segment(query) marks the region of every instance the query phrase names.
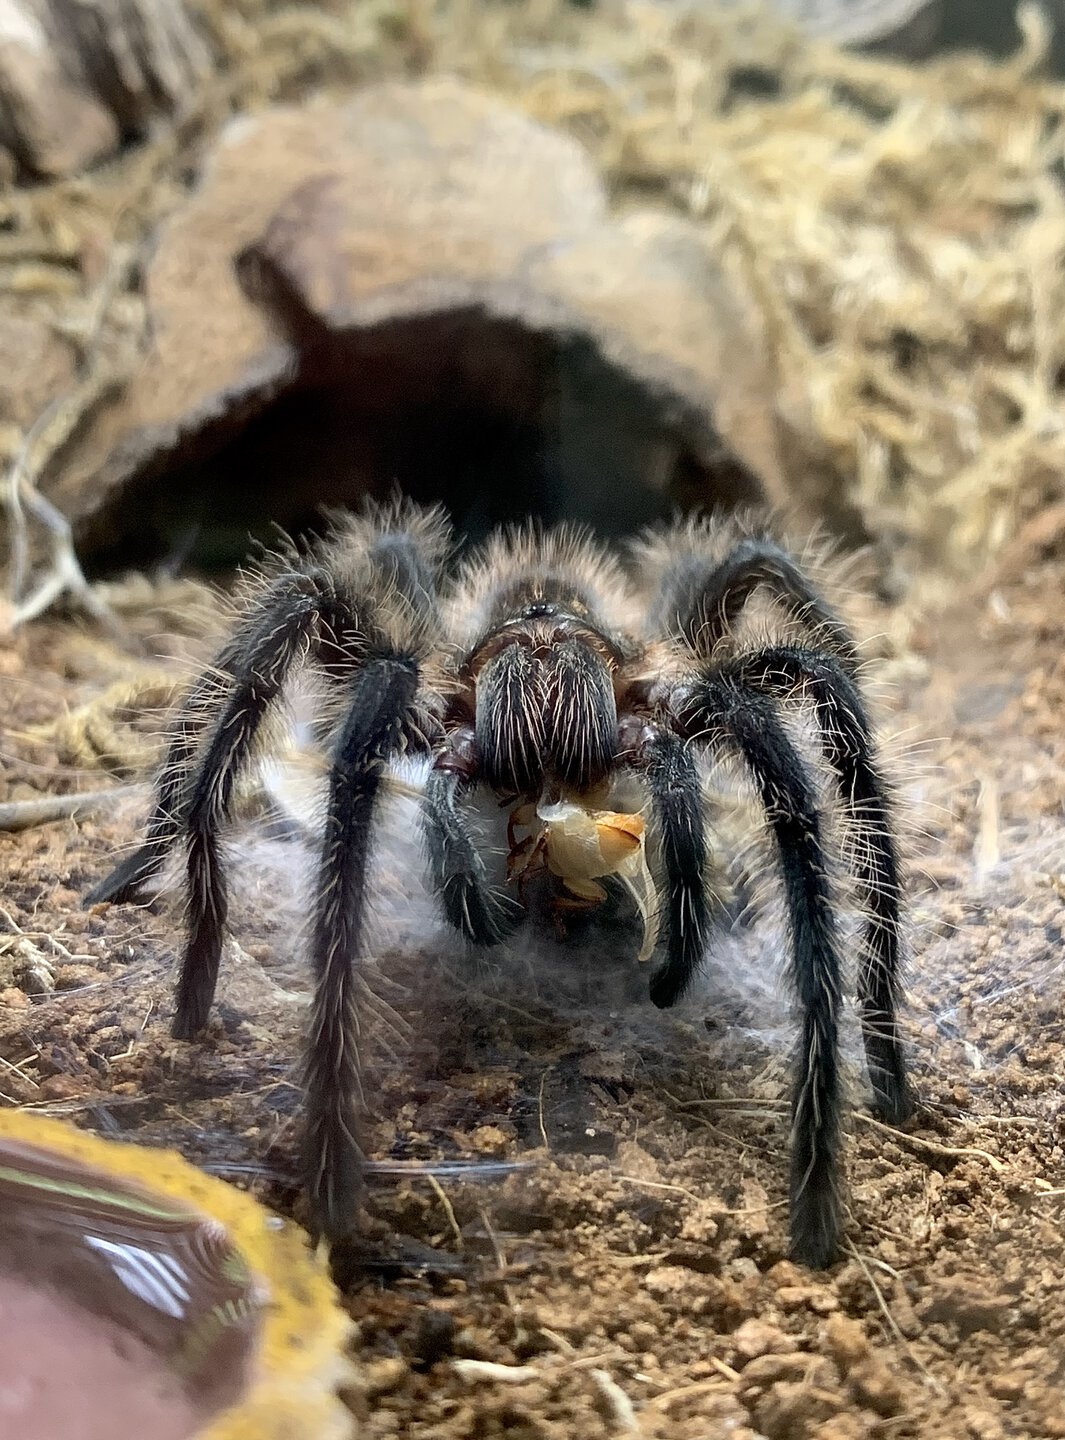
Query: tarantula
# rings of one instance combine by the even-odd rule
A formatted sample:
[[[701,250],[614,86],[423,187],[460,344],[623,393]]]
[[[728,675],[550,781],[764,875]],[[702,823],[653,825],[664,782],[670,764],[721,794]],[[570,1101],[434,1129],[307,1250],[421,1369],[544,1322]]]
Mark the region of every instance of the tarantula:
[[[865,917],[857,980],[865,1048],[878,1110],[893,1123],[907,1116],[910,1098],[899,1035],[900,881],[890,809],[858,683],[856,642],[798,564],[769,534],[693,520],[653,534],[634,547],[635,575],[584,534],[528,528],[498,536],[457,566],[443,513],[399,503],[340,523],[326,540],[277,560],[246,597],[232,634],[176,713],[144,843],[92,892],[89,901],[127,901],[160,870],[170,848],[183,840],[187,861],[188,928],[172,1033],[189,1039],[205,1025],[214,994],[228,910],[221,842],[238,778],[253,756],[262,725],[299,667],[312,666],[332,700],[326,725],[331,763],[310,945],[316,984],[305,1070],[305,1173],[315,1228],[332,1242],[352,1236],[363,1184],[358,1107],[360,1072],[357,1001],[375,813],[389,762],[407,751],[431,758],[422,809],[429,876],[447,919],[474,947],[494,947],[521,921],[525,907],[476,847],[471,804],[480,785],[516,808],[562,800],[589,806],[623,773],[642,782],[657,858],[663,956],[649,979],[652,1003],[669,1008],[685,993],[701,965],[715,922],[703,757],[738,756],[760,800],[778,861],[790,936],[790,970],[802,1021],[792,1096],[791,1253],[814,1268],[833,1262],[841,1234],[840,930],[835,911],[818,770],[830,776]],[[741,642],[741,617],[756,594],[776,613],[778,642]],[[795,701],[817,722],[820,757],[805,758],[785,719]]]

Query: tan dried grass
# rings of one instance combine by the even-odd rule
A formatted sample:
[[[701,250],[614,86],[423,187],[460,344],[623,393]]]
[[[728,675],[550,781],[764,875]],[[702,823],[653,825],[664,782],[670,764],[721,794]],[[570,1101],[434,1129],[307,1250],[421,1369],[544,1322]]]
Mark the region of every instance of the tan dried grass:
[[[577,18],[552,2],[486,13],[471,1],[443,33],[432,62],[499,88],[542,120],[569,128],[596,152],[620,202],[653,196],[702,222],[712,243],[742,270],[764,307],[775,345],[791,478],[806,498],[844,524],[856,518],[904,572],[929,563],[958,575],[978,570],[1035,510],[1062,490],[1065,454],[1062,372],[1065,361],[1065,197],[1063,189],[1065,86],[1039,76],[1048,38],[1038,9],[1022,8],[1025,47],[1005,65],[963,55],[918,67],[840,51],[827,43],[806,42],[754,6],[718,10],[646,3],[605,5],[599,16]],[[778,91],[769,99],[742,98],[734,79],[753,72]]]

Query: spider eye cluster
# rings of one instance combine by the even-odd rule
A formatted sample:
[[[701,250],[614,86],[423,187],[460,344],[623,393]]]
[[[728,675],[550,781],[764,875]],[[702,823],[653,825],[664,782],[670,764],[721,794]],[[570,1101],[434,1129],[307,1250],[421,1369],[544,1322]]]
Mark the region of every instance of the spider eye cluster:
[[[527,605],[516,618],[517,621],[526,620],[531,620],[555,617],[559,612],[559,607],[554,603],[544,600],[537,600]]]

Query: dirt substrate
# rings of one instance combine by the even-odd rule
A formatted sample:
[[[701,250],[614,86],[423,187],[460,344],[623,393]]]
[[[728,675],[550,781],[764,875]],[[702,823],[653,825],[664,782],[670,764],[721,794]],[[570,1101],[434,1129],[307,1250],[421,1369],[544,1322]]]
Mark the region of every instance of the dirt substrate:
[[[771,986],[759,993],[758,972],[780,936],[773,919],[729,939],[707,989],[677,1018],[659,1020],[615,994],[596,1006],[577,958],[493,991],[432,962],[454,951],[398,942],[388,916],[406,881],[383,898],[389,980],[379,991],[411,1029],[392,1037],[374,1083],[374,1157],[393,1166],[372,1184],[372,1235],[405,1234],[423,1268],[397,1277],[376,1270],[349,1288],[360,1370],[349,1401],[365,1436],[658,1437],[923,1437],[1065,1436],[1065,1247],[1061,1238],[1065,1185],[1065,548],[1062,516],[1044,515],[1006,558],[997,581],[917,631],[913,652],[891,663],[887,724],[903,738],[899,773],[916,831],[911,868],[913,955],[909,1029],[922,1113],[902,1134],[871,1120],[858,1082],[848,1143],[848,1256],[828,1275],[810,1275],[786,1260],[786,1028]],[[78,896],[133,837],[144,805],[136,796],[110,815],[0,836],[0,1089],[7,1103],[32,1104],[105,1132],[180,1148],[287,1210],[299,1205],[294,1169],[300,1006],[290,987],[292,916],[270,904],[285,846],[248,832],[221,1003],[205,1042],[189,1046],[168,1039],[169,971],[178,937],[175,907],[81,909]],[[101,785],[99,775],[73,775],[31,728],[96,693],[120,671],[116,655],[71,625],[33,627],[1,654],[6,796]],[[502,1179],[420,1175],[409,1168],[431,1159],[523,1163]],[[559,1006],[565,968],[575,998]]]

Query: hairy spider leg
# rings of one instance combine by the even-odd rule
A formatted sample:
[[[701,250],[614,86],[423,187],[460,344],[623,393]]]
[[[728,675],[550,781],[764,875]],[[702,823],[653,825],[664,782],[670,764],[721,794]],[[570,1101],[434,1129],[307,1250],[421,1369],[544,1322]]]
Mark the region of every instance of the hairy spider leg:
[[[310,570],[280,577],[243,616],[236,629],[183,698],[168,727],[168,743],[143,844],[88,893],[83,902],[87,907],[100,902],[127,903],[135,899],[139,890],[159,873],[168,855],[187,826],[191,799],[191,779],[196,768],[199,747],[218,714],[219,707],[236,686],[247,685],[250,671],[249,658],[266,653],[266,670],[274,669],[269,650],[275,637],[282,646],[287,616],[302,634],[297,646],[308,643],[307,625],[314,617],[313,591],[320,597],[319,656],[326,674],[333,675],[351,637],[326,573]],[[389,546],[388,556],[391,560],[395,546]]]
[[[409,541],[388,532],[367,548],[366,595],[342,595],[323,569],[277,580],[260,603],[260,626],[191,781],[187,820],[189,899],[188,940],[177,997],[174,1034],[188,1038],[205,1023],[216,983],[226,915],[226,892],[219,851],[219,832],[229,813],[236,778],[252,754],[258,729],[297,660],[309,649],[337,687],[346,681],[346,712],[333,751],[311,947],[315,989],[306,1066],[304,1162],[314,1227],[333,1241],[352,1233],[361,1192],[362,1152],[357,1139],[360,1087],[356,994],[365,915],[366,872],[374,809],[386,763],[421,726],[418,706],[420,644],[391,640],[385,605],[410,612],[398,628],[417,635],[431,605],[419,566],[398,564]]]
[[[362,953],[367,879],[375,807],[387,763],[402,745],[404,733],[415,718],[419,678],[418,658],[397,651],[369,658],[350,680],[347,711],[333,751],[311,947],[312,963],[316,981],[305,1075],[305,1128],[304,1165],[314,1230],[332,1241],[348,1237],[355,1229],[363,1185],[363,1152],[357,1136],[362,1097],[359,1045],[358,962]]]
[[[695,652],[709,657],[717,643],[730,633],[744,607],[759,588],[767,591],[792,620],[814,634],[819,644],[832,651],[844,666],[853,673],[858,663],[856,645],[848,626],[825,601],[784,548],[768,538],[749,537],[739,540],[719,562],[697,551],[685,552],[684,545],[700,539],[697,532],[682,537],[680,554],[669,566],[651,613],[660,630],[678,635]]]
[[[221,853],[220,833],[230,814],[235,784],[252,756],[260,728],[296,663],[309,652],[322,619],[354,628],[354,615],[347,615],[322,572],[288,575],[274,582],[256,605],[257,618],[247,636],[247,645],[209,737],[191,773],[183,801],[188,883],[187,940],[177,992],[172,1034],[188,1039],[205,1026],[215,991],[228,911],[228,895]]]
[[[146,826],[145,841],[87,893],[82,903],[87,907],[103,902],[127,903],[135,899],[140,889],[160,872],[168,854],[182,832],[185,822],[184,796],[197,748],[213,716],[220,695],[239,669],[241,657],[251,648],[258,617],[250,617],[219,651],[214,660],[185,695],[167,728],[168,740],[165,758],[157,784],[155,801]]]
[[[701,776],[689,746],[677,734],[648,726],[646,735],[638,743],[631,761],[644,777],[660,842],[666,889],[666,959],[650,980],[650,999],[659,1008],[668,1008],[678,1001],[690,985],[705,956],[712,919],[712,909],[707,890],[708,860],[706,806]]]
[[[188,852],[188,935],[173,1026],[174,1034],[188,1038],[206,1022],[217,979],[227,904],[219,841],[240,772],[252,756],[261,725],[297,663],[309,656],[347,704],[336,734],[312,938],[312,965],[317,979],[307,1062],[305,1163],[314,1224],[332,1240],[352,1232],[360,1190],[362,1154],[356,1137],[359,1095],[358,1019],[355,1001],[365,908],[365,875],[375,801],[388,758],[409,742],[430,750],[419,689],[419,665],[434,641],[433,553],[444,551],[447,535],[437,513],[415,514],[398,505],[342,532],[319,555],[320,563],[305,562],[263,586],[252,599],[217,665],[191,692],[194,713],[173,726],[170,763],[160,782],[154,816],[160,824],[164,810],[172,831],[153,837],[157,847],[184,831]]]
[[[488,948],[499,944],[521,919],[522,909],[510,896],[489,881],[486,865],[475,842],[465,801],[476,782],[476,770],[468,772],[448,767],[446,750],[427,778],[422,807],[422,822],[431,882],[449,923],[473,945]]]
[[[901,886],[898,855],[892,831],[890,800],[874,759],[871,728],[858,687],[841,665],[830,657],[793,646],[774,646],[726,663],[720,673],[734,677],[739,684],[785,699],[795,697],[812,699],[819,720],[823,755],[835,774],[842,808],[855,839],[850,848],[866,919],[858,977],[864,1046],[878,1110],[891,1123],[901,1123],[913,1110],[897,1016],[901,985]]]
[[[791,972],[801,1010],[801,1045],[792,1093],[791,1220],[792,1252],[800,1262],[821,1269],[837,1257],[841,1230],[841,1202],[839,1169],[841,1092],[839,1064],[840,956],[815,785],[777,715],[773,700],[743,687],[734,678],[713,674],[694,683],[677,722],[683,734],[719,750],[730,745],[739,752],[758,791],[780,858],[791,940]]]

